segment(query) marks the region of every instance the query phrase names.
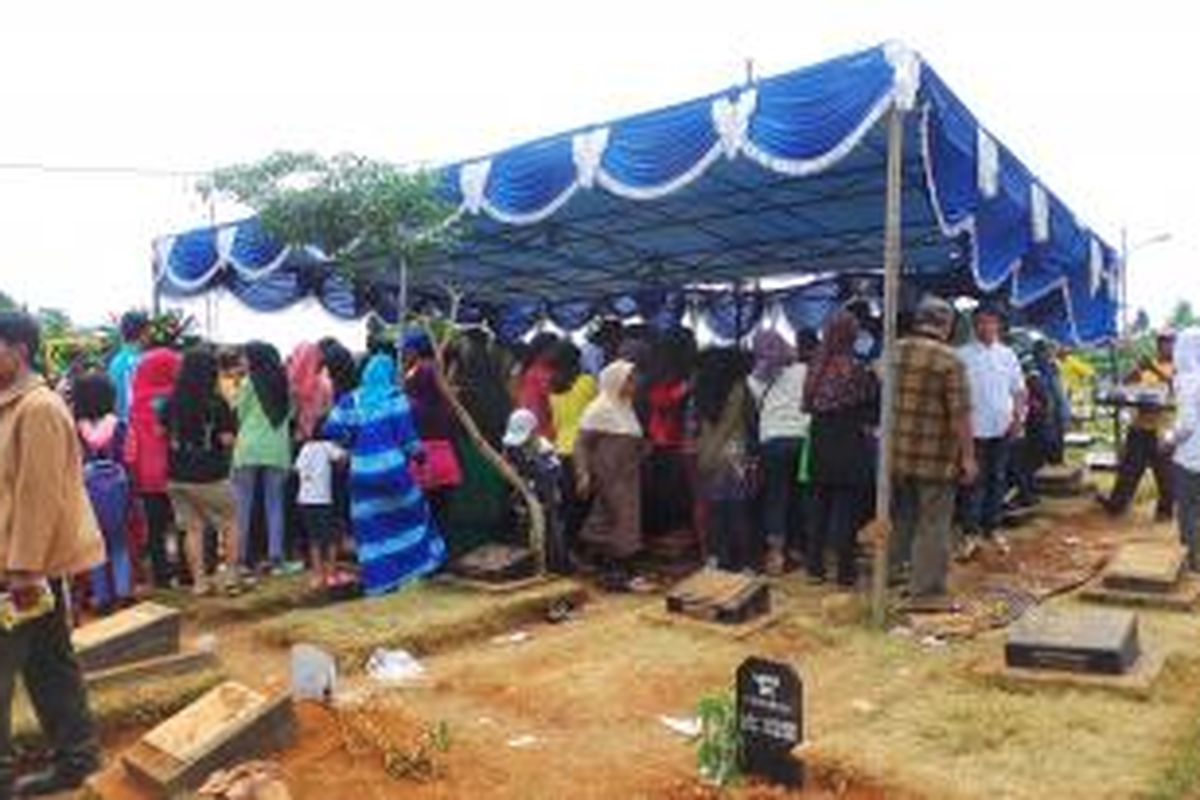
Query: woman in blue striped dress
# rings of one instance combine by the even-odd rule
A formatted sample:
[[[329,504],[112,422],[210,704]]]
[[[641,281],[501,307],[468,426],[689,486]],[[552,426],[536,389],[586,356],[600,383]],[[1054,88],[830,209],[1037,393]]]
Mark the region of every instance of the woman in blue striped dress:
[[[446,559],[445,545],[435,526],[425,497],[409,475],[409,460],[423,458],[420,440],[415,430],[407,398],[396,385],[396,362],[387,355],[373,355],[366,364],[360,388],[341,397],[325,424],[326,436],[345,445],[351,451],[350,484],[352,525],[365,594],[376,595],[392,592],[409,581],[436,572]]]

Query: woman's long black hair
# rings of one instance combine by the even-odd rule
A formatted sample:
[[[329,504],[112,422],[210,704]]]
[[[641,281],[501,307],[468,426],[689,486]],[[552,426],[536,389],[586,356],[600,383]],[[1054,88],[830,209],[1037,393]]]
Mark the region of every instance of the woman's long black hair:
[[[218,393],[218,358],[211,348],[204,346],[197,346],[184,353],[167,412],[168,426],[174,434],[186,440],[193,439],[202,433],[210,418],[210,409],[214,401],[223,402]]]
[[[92,370],[77,376],[72,383],[71,397],[74,414],[77,420],[98,421],[115,410],[115,387],[111,379],[103,372]]]
[[[715,348],[700,352],[697,363],[697,373],[694,394],[696,411],[701,420],[714,424],[720,419],[731,392],[738,382],[745,380],[750,371],[751,361],[747,354],[735,348]]]
[[[258,399],[271,425],[277,428],[286,421],[290,408],[289,386],[286,373],[278,351],[271,344],[255,341],[245,345],[244,352],[247,360],[249,376]]]
[[[321,351],[324,364],[333,384],[335,398],[339,398],[358,387],[358,371],[354,356],[341,342],[334,338],[330,337],[320,340],[318,346]]]

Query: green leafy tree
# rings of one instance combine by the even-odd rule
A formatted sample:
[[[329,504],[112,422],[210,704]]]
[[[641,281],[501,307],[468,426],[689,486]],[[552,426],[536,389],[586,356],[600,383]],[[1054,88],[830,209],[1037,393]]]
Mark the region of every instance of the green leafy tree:
[[[18,309],[20,307],[12,297],[3,291],[0,291],[0,311],[9,311]]]
[[[65,337],[71,334],[73,330],[73,324],[68,314],[64,310],[53,308],[40,308],[36,314],[41,327],[43,335],[47,338]]]
[[[1171,327],[1178,330],[1196,325],[1198,320],[1190,301],[1180,299],[1169,318],[1169,323]]]
[[[450,243],[454,237],[453,208],[437,194],[437,178],[432,172],[406,169],[393,164],[346,153],[327,158],[311,152],[280,152],[254,163],[240,164],[216,170],[199,188],[206,197],[214,193],[233,198],[257,212],[266,231],[279,240],[292,245],[316,244],[343,266],[354,270],[377,266],[379,257],[407,258],[413,266]]]
[[[383,270],[395,270],[403,261],[417,274],[428,260],[452,246],[459,232],[454,206],[443,200],[438,191],[438,176],[428,171],[414,170],[348,153],[327,158],[311,152],[277,152],[258,162],[215,170],[199,189],[207,197],[215,193],[232,198],[256,211],[267,233],[290,245],[318,245],[344,269],[371,278]],[[531,513],[530,545],[544,562],[544,516],[539,502],[528,486],[482,435],[447,383],[442,365],[449,329],[424,318],[423,322],[437,346],[438,378],[452,410],[478,448],[520,496]],[[463,292],[455,286],[445,285],[450,301],[449,321],[455,320]],[[385,329],[375,335],[396,335]]]

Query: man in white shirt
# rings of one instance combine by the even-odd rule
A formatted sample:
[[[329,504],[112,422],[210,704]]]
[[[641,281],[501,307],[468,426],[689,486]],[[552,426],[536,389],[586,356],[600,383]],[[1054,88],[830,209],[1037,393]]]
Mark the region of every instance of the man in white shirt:
[[[1017,355],[1000,340],[1004,321],[1001,311],[996,306],[984,305],[974,315],[975,340],[959,348],[958,353],[966,372],[971,398],[971,422],[978,467],[978,477],[969,491],[966,527],[968,556],[974,549],[976,537],[993,537],[1002,548],[1006,545],[1004,538],[996,534],[1001,518],[1007,481],[1007,469],[1012,441],[1022,428],[1026,411],[1026,394],[1024,377]]]

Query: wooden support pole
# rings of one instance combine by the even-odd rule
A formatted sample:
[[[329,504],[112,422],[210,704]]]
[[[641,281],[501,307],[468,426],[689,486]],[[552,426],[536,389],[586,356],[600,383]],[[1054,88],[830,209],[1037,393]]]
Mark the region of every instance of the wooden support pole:
[[[880,440],[876,489],[876,517],[885,524],[876,526],[880,533],[875,543],[872,589],[871,618],[873,626],[882,628],[886,621],[886,604],[889,575],[889,550],[890,546],[892,485],[890,444],[893,436],[895,413],[897,321],[902,254],[901,224],[902,214],[904,111],[897,106],[890,111],[888,119],[888,135],[884,253],[884,339],[882,355],[883,380]]]

